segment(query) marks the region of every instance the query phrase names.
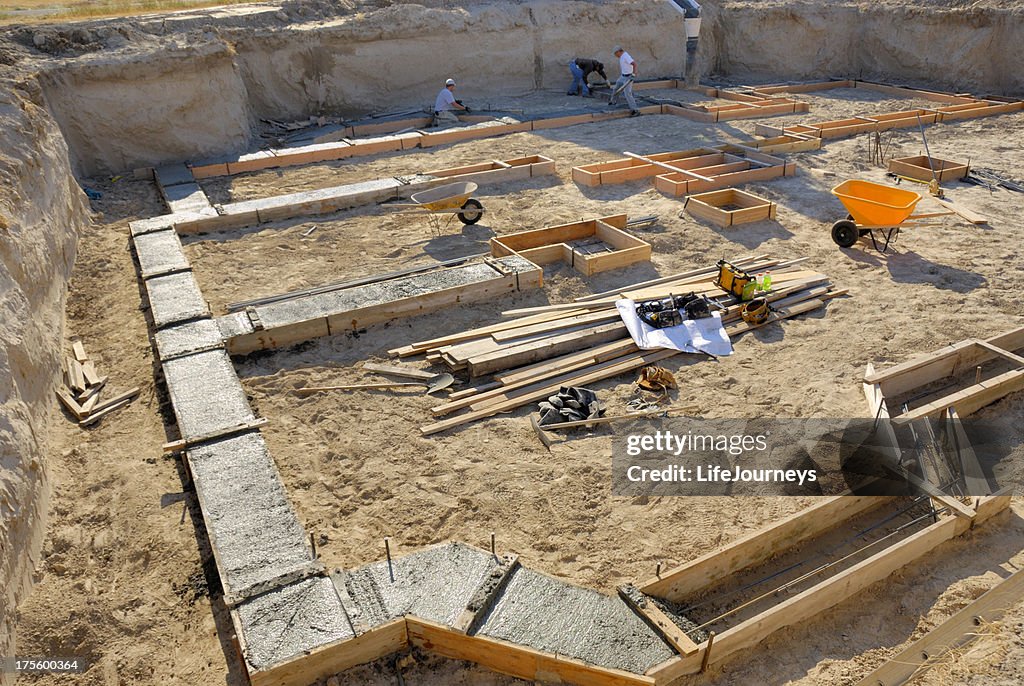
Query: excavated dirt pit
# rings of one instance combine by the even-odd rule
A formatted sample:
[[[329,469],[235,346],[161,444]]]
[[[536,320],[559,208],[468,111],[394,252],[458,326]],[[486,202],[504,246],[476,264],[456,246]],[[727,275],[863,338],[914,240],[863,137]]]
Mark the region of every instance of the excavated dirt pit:
[[[360,362],[387,362],[387,349],[494,322],[501,310],[545,304],[714,263],[718,258],[757,252],[785,258],[801,256],[851,294],[820,312],[742,337],[733,356],[714,361],[680,356],[665,363],[681,382],[673,400],[709,417],[860,416],[866,412],[859,382],[868,361],[883,366],[968,336],[985,337],[1011,328],[1019,315],[1019,294],[1003,285],[1020,281],[1019,194],[951,183],[955,200],[991,218],[987,227],[942,218],[941,226],[905,233],[892,254],[836,248],[827,228],[846,212],[827,190],[846,177],[884,182],[884,170],[871,164],[867,136],[829,142],[819,151],[794,154],[799,175],[743,187],[780,205],[777,220],[724,229],[691,218],[676,200],[655,191],[649,180],[587,189],[571,182],[570,167],[621,157],[621,152],[654,153],[742,140],[759,120],[777,127],[935,105],[848,88],[796,96],[812,106],[806,114],[704,125],[668,115],[516,134],[408,152],[200,180],[212,203],[225,203],[540,152],[556,161],[558,175],[483,186],[478,194],[488,212],[476,227],[454,223],[438,238],[426,222],[368,206],[335,214],[181,239],[205,299],[219,315],[228,303],[484,252],[491,237],[605,214],[659,215],[656,226],[632,232],[654,247],[652,262],[585,278],[565,265],[545,268],[545,289],[395,322],[232,361],[254,411],[270,421],[262,430],[288,497],[328,569],[379,565],[385,536],[399,554],[449,540],[485,547],[493,530],[500,553],[516,553],[529,568],[608,594],[622,583],[649,578],[658,562],[670,568],[808,505],[811,498],[616,498],[609,495],[611,429],[576,433],[547,452],[527,423],[528,408],[425,439],[418,432],[436,401],[417,390],[298,397],[288,391],[301,386],[365,382]],[[27,684],[245,683],[193,491],[183,490],[180,464],[158,455],[175,430],[163,384],[156,384],[150,334],[132,256],[125,246],[128,222],[166,212],[153,182],[103,174],[80,180],[103,195],[91,204],[100,215],[82,238],[67,311],[68,332],[82,336],[116,387],[144,386],[140,401],[84,433],[69,422],[56,428],[51,523],[35,590],[18,609],[18,654],[85,654],[96,664],[85,675],[32,677]],[[947,545],[807,625],[785,630],[763,645],[692,683],[849,683],[994,584],[1012,565],[1023,563],[1024,530],[1019,500],[1009,517]],[[1011,176],[1024,167],[1024,113],[926,127],[932,154],[995,169]],[[398,669],[408,684],[521,684],[468,665],[415,654],[396,668],[387,660],[347,672],[341,683],[390,685]],[[596,101],[569,100],[557,88],[523,97],[491,97],[489,106],[548,113]],[[614,414],[633,396],[625,376],[592,386]],[[921,153],[920,134],[907,128],[881,137],[893,157]],[[971,666],[975,673],[1016,674],[1013,663],[996,658]],[[1019,411],[1019,392],[980,412],[981,417]],[[684,91],[649,91],[642,94],[693,102],[709,100]],[[761,572],[787,567],[786,557]],[[1006,621],[1021,621],[1019,606]]]

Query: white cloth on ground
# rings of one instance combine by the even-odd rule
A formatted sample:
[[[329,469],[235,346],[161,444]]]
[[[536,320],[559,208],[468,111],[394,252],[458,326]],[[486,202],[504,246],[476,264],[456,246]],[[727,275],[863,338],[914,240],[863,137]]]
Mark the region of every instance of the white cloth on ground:
[[[691,353],[701,352],[716,356],[727,356],[732,354],[731,342],[723,326],[719,312],[713,312],[711,317],[697,320],[684,320],[682,324],[672,327],[658,329],[643,322],[637,314],[635,302],[629,299],[616,300],[616,307],[634,342],[642,349],[668,348]]]

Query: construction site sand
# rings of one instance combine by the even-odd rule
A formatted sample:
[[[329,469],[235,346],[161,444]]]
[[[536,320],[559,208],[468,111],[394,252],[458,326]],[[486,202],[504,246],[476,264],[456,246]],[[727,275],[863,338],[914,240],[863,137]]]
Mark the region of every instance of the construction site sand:
[[[775,414],[843,416],[865,412],[859,382],[866,362],[887,363],[966,337],[995,334],[1018,322],[1019,298],[1006,284],[1020,282],[1016,196],[974,187],[957,188],[956,200],[991,217],[991,228],[944,220],[944,226],[905,234],[895,255],[837,250],[826,229],[843,211],[827,189],[849,175],[881,181],[883,172],[869,165],[865,138],[830,143],[821,151],[798,155],[800,175],[746,188],[780,203],[779,220],[723,230],[679,215],[681,203],[652,191],[649,181],[584,190],[568,180],[571,165],[620,157],[621,151],[652,152],[693,147],[715,140],[716,129],[665,116],[566,128],[444,147],[421,159],[432,168],[543,151],[558,161],[560,185],[546,178],[480,189],[489,213],[478,227],[434,240],[425,221],[380,216],[378,208],[365,208],[321,222],[308,239],[295,226],[217,235],[187,246],[205,296],[218,308],[228,301],[404,267],[482,249],[488,226],[499,234],[603,213],[660,214],[660,227],[638,233],[655,245],[654,268],[638,266],[586,281],[567,268],[548,268],[546,291],[378,327],[359,335],[319,340],[293,350],[250,358],[235,365],[259,412],[270,419],[265,433],[291,499],[328,565],[351,567],[381,558],[384,535],[400,550],[454,538],[485,546],[490,531],[497,531],[499,552],[516,552],[533,567],[602,591],[651,574],[657,561],[681,562],[807,504],[807,499],[673,499],[625,501],[607,493],[610,434],[603,430],[544,452],[520,412],[427,440],[416,433],[434,402],[416,392],[327,395],[301,400],[285,391],[301,383],[362,381],[353,366],[400,344],[493,321],[496,307],[539,304],[714,262],[718,257],[754,252],[804,256],[852,294],[821,312],[739,340],[735,356],[715,362],[681,357],[667,361],[682,383],[676,400],[708,416]],[[194,526],[200,521],[191,495],[183,496],[175,462],[157,457],[170,418],[153,382],[152,355],[133,266],[125,245],[128,220],[163,213],[155,188],[148,182],[89,180],[105,196],[93,205],[105,215],[84,237],[69,300],[69,331],[83,336],[115,388],[143,385],[142,397],[112,421],[84,433],[72,425],[59,426],[57,442],[66,456],[54,464],[55,501],[39,584],[20,610],[19,653],[87,655],[101,665],[84,677],[41,677],[37,683],[241,683],[222,604],[209,605]],[[947,546],[807,626],[784,632],[714,675],[722,683],[845,683],[991,586],[1008,552],[1024,548],[1024,509],[1019,501],[1006,522]],[[1008,143],[1024,133],[1024,115],[928,127],[933,154],[948,159],[971,159],[1011,174],[1024,166],[1024,152]],[[505,679],[454,663],[430,661],[407,668],[423,683],[510,683]],[[264,184],[253,196],[282,193],[272,180],[306,174],[311,188],[322,167],[234,178]],[[615,379],[595,387],[612,410],[622,408],[631,390]],[[359,670],[351,683],[392,684],[393,673],[380,665]],[[805,121],[839,118],[860,104],[837,102],[834,109],[815,109]],[[893,149],[916,155],[920,138],[908,129],[895,134]],[[338,164],[365,179],[377,161]],[[907,101],[873,103],[869,111],[904,109]],[[387,159],[406,172],[418,153]],[[1019,406],[1019,393],[981,413]],[[720,126],[721,132],[752,130],[752,121]]]

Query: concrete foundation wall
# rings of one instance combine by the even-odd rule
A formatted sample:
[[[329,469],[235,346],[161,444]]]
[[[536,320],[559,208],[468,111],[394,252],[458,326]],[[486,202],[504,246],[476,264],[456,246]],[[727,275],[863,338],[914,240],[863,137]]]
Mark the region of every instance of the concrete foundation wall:
[[[60,356],[63,344],[65,293],[77,247],[78,234],[89,221],[82,194],[71,176],[66,147],[52,119],[42,110],[39,94],[14,88],[12,84],[0,83],[0,552],[0,655],[16,655],[13,643],[14,608],[28,590],[44,532],[47,497],[46,475],[49,429],[57,411],[53,392],[60,375]],[[0,683],[13,683],[13,674],[0,674]]]

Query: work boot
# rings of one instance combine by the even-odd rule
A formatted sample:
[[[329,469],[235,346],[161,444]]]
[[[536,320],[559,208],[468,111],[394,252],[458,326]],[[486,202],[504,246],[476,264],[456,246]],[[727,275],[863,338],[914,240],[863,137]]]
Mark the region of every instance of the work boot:
[[[631,110],[630,113],[630,117],[636,117],[641,115],[641,112],[638,110]]]

